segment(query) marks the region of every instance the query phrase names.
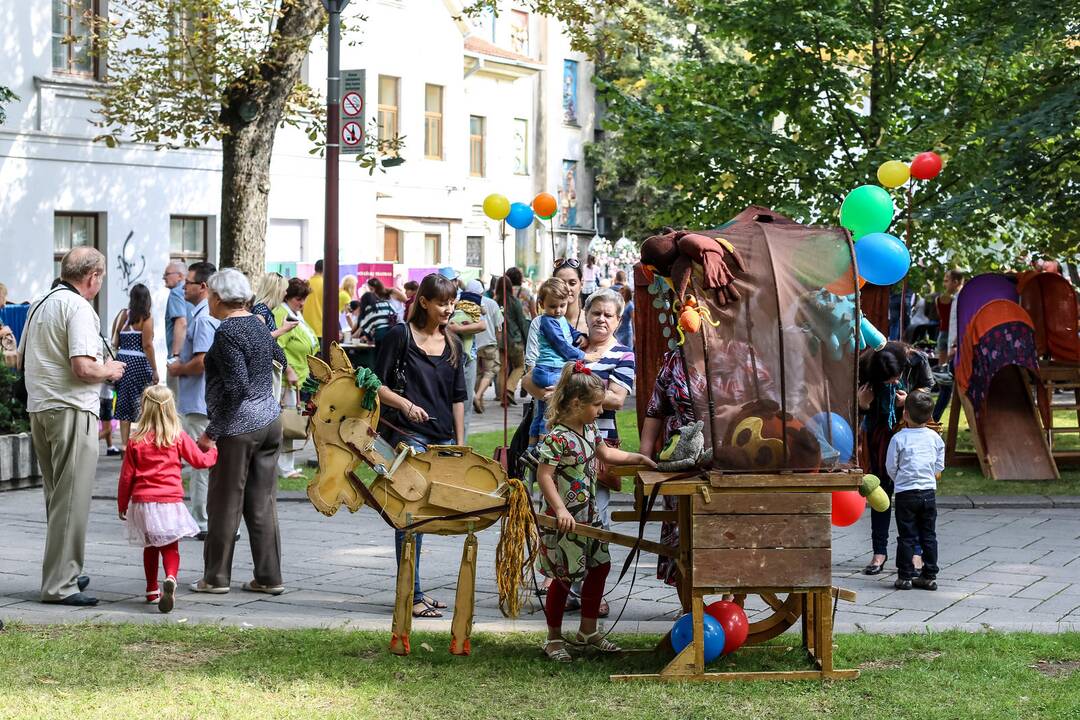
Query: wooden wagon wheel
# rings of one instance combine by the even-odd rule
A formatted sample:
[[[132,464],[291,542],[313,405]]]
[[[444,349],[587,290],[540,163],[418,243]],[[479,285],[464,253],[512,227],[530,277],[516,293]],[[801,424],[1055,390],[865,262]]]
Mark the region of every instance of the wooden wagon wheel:
[[[795,624],[803,614],[804,610],[805,593],[789,593],[782,601],[776,593],[764,593],[758,594],[772,610],[773,614],[761,620],[749,623],[748,639],[744,643],[750,645],[762,643],[783,633]],[[734,602],[740,606],[744,606],[746,594],[734,595]]]

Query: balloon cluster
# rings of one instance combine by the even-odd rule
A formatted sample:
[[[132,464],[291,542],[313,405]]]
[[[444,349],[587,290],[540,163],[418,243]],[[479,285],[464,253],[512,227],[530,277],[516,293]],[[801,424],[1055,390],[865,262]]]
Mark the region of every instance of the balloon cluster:
[[[505,220],[507,224],[516,229],[524,229],[532,225],[536,216],[546,221],[550,219],[557,213],[557,203],[555,197],[548,193],[540,193],[533,200],[531,205],[520,202],[511,203],[503,194],[494,193],[487,196],[483,202],[483,210],[486,216],[493,220],[500,221]]]
[[[704,608],[703,625],[704,659],[706,663],[712,662],[722,655],[727,655],[738,649],[748,639],[749,623],[743,608],[738,604],[727,601],[716,601]],[[677,619],[671,630],[670,639],[674,651],[678,654],[693,641],[693,622],[692,615],[687,613]]]
[[[840,224],[849,230],[855,239],[855,252],[860,278],[877,285],[893,285],[907,274],[911,260],[909,251],[905,244],[893,235],[886,233],[895,213],[895,206],[886,188],[894,189],[902,186],[911,179],[928,180],[937,176],[942,168],[942,158],[934,152],[923,152],[915,156],[909,165],[899,160],[888,160],[877,169],[877,177],[882,186],[866,185],[855,188],[845,197],[840,210]]]

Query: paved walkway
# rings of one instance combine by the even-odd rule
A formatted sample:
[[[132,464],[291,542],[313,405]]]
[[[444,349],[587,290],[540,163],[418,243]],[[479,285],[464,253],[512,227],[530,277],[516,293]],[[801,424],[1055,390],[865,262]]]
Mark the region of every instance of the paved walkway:
[[[287,593],[274,598],[239,590],[252,571],[245,535],[237,550],[232,592],[224,596],[191,594],[185,587],[200,576],[202,544],[192,540],[182,543],[181,590],[174,613],[164,616],[142,602],[141,551],[124,543],[114,500],[119,461],[102,458],[91,511],[86,570],[92,576],[91,591],[103,601],[97,608],[77,609],[36,603],[45,528],[43,498],[39,488],[0,493],[0,620],[39,623],[82,622],[194,622],[277,627],[337,626],[388,630],[393,602],[395,567],[392,534],[375,513],[363,510],[353,516],[345,509],[332,519],[321,516],[305,500],[279,503]],[[893,590],[894,572],[870,578],[859,572],[868,559],[869,515],[850,528],[834,528],[834,584],[857,591],[856,604],[839,603],[838,631],[897,632],[953,628],[1025,629],[1046,632],[1080,629],[1080,508],[1022,508],[942,510],[939,519],[942,565],[938,592]],[[663,632],[679,612],[674,591],[653,578],[654,557],[643,556],[618,632]],[[503,618],[498,609],[493,572],[498,526],[481,533],[475,629],[480,630],[540,630],[544,619],[535,603],[517,621]],[[462,538],[427,536],[421,558],[424,587],[434,596],[452,604]],[[630,587],[630,576],[608,596],[617,615]],[[443,620],[416,620],[417,629],[448,630],[449,614]],[[617,569],[626,553],[619,548],[613,549]],[[637,528],[626,524],[615,528],[631,535]],[[755,597],[750,609],[762,608]]]

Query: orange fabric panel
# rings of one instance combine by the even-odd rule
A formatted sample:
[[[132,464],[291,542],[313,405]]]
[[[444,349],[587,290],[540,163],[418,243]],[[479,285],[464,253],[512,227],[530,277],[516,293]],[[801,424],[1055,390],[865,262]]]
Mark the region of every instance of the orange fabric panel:
[[[1011,322],[1021,322],[1035,329],[1029,314],[1019,305],[1004,298],[987,302],[971,320],[961,342],[955,378],[957,392],[966,393],[971,378],[975,346],[984,335],[1000,324]]]
[[[1076,294],[1071,284],[1060,274],[1049,272],[1028,272],[1021,275],[1019,285],[1022,306],[1030,314],[1033,323],[1039,357],[1048,355],[1055,361],[1069,363],[1080,363],[1080,338],[1078,332],[1080,325]]]

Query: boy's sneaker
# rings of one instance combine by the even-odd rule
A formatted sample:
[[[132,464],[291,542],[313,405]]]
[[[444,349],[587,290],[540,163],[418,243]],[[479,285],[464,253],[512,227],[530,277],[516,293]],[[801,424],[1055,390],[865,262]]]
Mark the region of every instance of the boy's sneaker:
[[[932,591],[936,591],[938,586],[935,578],[929,578],[920,576],[910,581],[910,585],[923,590]]]
[[[898,590],[911,590],[913,585],[913,581],[908,579],[904,579],[898,578],[894,583],[894,588]]]

